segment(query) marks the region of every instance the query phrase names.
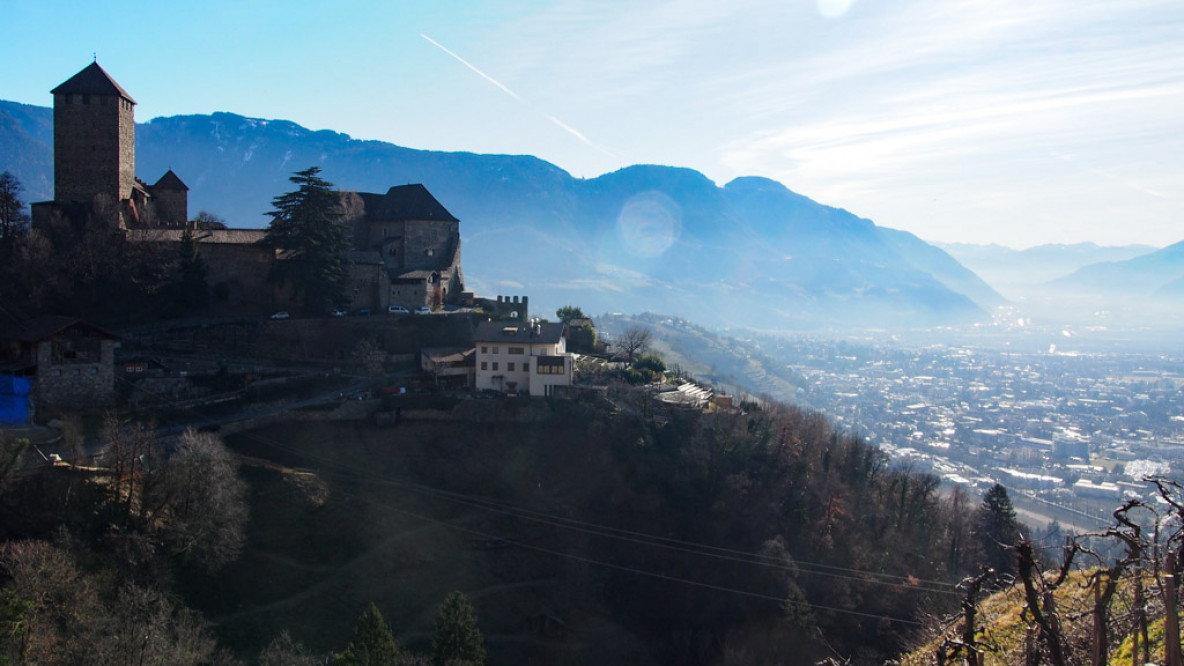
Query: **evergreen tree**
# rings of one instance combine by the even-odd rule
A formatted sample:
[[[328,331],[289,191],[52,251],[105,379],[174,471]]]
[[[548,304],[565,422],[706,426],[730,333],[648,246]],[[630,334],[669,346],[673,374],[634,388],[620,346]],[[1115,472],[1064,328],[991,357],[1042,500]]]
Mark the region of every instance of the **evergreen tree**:
[[[335,666],[393,666],[397,661],[399,652],[392,633],[376,605],[371,603],[361,616],[354,628],[352,638],[345,651],[335,656],[334,662]]]
[[[264,244],[283,250],[286,254],[278,264],[275,279],[290,280],[298,295],[303,297],[305,307],[311,310],[326,310],[343,302],[346,271],[342,253],[349,249],[349,232],[341,221],[340,196],[331,189],[332,184],[319,177],[320,167],[310,167],[288,178],[299,187],[272,200],[274,210],[268,213],[272,218]]]
[[[564,323],[569,323],[574,319],[581,319],[586,317],[579,306],[566,305],[557,309],[556,314],[557,318]]]
[[[446,599],[435,620],[435,636],[433,640],[433,666],[445,666],[459,662],[479,666],[484,665],[485,655],[483,641],[472,606],[464,595],[458,591],[452,591]]]
[[[180,303],[188,307],[199,307],[204,305],[208,302],[209,294],[209,287],[207,281],[207,267],[201,256],[198,243],[192,230],[186,229],[182,233],[178,250],[178,272],[176,285],[177,299]]]
[[[1014,574],[1016,570],[1015,556],[1011,550],[1022,536],[1016,513],[1008,495],[1006,488],[1000,484],[996,484],[986,492],[975,517],[975,526],[983,564],[992,568],[1000,574]]]

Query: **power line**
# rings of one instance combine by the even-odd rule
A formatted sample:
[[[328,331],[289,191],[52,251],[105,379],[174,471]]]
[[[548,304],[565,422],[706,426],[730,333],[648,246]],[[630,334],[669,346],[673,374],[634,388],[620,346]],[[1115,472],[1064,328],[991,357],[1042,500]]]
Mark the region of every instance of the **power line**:
[[[754,553],[665,537],[582,521],[526,509],[469,494],[445,490],[411,482],[385,479],[356,468],[343,465],[337,460],[296,449],[247,431],[244,437],[303,459],[318,462],[329,471],[348,475],[378,484],[404,488],[414,492],[521,519],[626,542],[655,547],[707,557],[788,571],[792,571],[794,567],[769,557]],[[480,532],[387,505],[367,498],[361,500],[424,520],[516,546],[622,571],[758,598],[787,602],[784,598],[675,577],[546,548]],[[951,583],[861,570],[807,561],[794,561],[797,568],[809,574],[837,578],[913,591],[957,595]],[[794,601],[819,609],[879,619],[883,616]],[[197,414],[196,410],[173,403],[174,407]],[[921,624],[901,618],[887,618],[894,621]]]

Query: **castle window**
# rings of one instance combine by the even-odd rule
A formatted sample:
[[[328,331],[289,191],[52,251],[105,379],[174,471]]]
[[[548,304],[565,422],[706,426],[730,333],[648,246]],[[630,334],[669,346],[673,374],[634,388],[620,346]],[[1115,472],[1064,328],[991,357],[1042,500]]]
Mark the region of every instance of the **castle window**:
[[[499,363],[497,362],[492,362],[492,370],[494,371],[498,371],[499,367]]]
[[[510,361],[507,365],[507,370],[511,372],[515,371],[515,363]]]
[[[493,354],[497,354],[500,353],[500,349],[498,346],[494,346],[493,348],[492,346],[492,352]]]
[[[485,371],[485,370],[489,369],[487,367],[487,362],[483,361],[481,363],[481,370]]]
[[[483,354],[487,354],[488,352],[488,347],[486,346],[482,346],[481,349],[481,353]]]
[[[430,257],[435,255],[434,254],[434,248],[430,248],[426,250],[426,255]]]
[[[524,355],[524,347],[508,347],[508,353],[512,355]]]

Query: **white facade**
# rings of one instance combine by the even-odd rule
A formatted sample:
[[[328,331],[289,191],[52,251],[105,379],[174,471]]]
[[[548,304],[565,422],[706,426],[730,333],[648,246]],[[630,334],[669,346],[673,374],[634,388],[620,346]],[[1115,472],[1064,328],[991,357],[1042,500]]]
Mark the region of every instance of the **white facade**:
[[[566,352],[565,327],[561,324],[550,323],[534,324],[512,324],[497,322],[488,322],[478,327],[474,340],[476,351],[475,387],[479,390],[489,389],[509,393],[526,393],[533,396],[546,396],[551,394],[553,385],[571,385],[573,373],[573,357]]]

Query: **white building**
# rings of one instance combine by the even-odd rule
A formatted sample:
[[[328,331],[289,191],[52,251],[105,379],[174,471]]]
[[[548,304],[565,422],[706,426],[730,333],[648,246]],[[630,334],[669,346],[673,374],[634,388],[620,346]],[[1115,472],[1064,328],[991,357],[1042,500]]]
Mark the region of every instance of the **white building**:
[[[486,389],[539,396],[550,396],[554,386],[572,384],[573,356],[566,352],[566,326],[562,323],[531,322],[527,323],[501,322],[482,322],[473,334],[476,353],[475,387],[479,390]]]

